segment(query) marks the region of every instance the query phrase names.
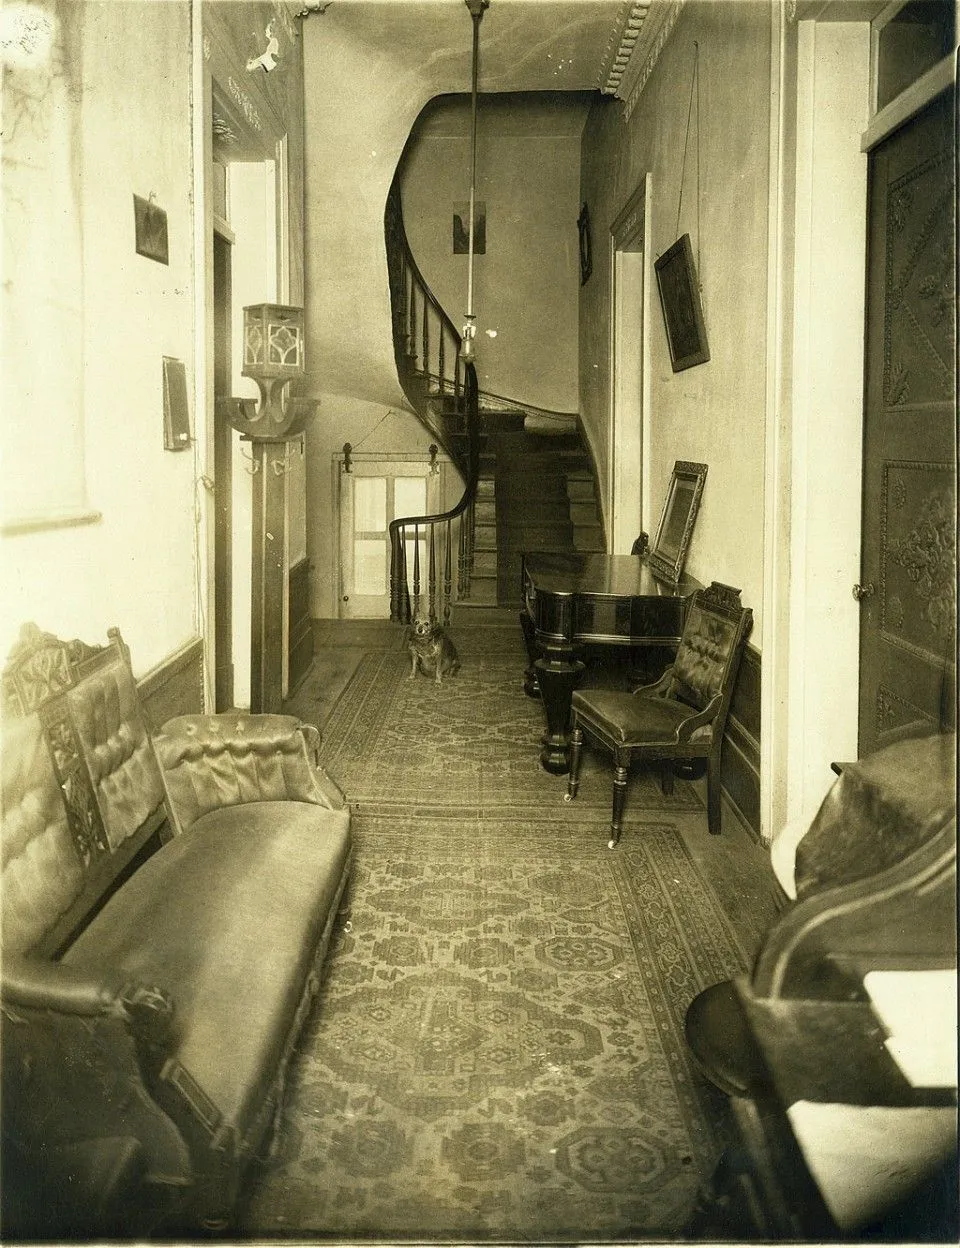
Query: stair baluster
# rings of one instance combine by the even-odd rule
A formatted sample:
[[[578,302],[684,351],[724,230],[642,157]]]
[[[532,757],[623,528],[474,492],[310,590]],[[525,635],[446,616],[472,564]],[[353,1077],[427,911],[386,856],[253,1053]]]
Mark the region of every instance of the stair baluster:
[[[443,581],[443,625],[449,625],[452,592],[452,520],[448,517],[445,527],[444,583]]]
[[[437,618],[437,600],[438,594],[437,573],[437,559],[435,545],[435,536],[438,525],[434,524],[430,526],[429,547],[428,596],[428,609],[430,618]]]

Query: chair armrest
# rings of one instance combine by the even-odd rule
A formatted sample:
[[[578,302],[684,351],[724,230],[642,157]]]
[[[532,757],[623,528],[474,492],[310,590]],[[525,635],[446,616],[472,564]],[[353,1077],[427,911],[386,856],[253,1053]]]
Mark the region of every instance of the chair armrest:
[[[644,694],[648,696],[660,695],[665,696],[669,693],[673,675],[673,666],[669,665],[655,682],[637,686],[632,689],[633,694]]]
[[[310,803],[332,809],[342,809],[346,804],[343,793],[316,762],[320,739],[319,731],[291,716],[241,713],[179,716],[164,724],[155,742],[178,832],[184,832],[198,819],[211,811],[252,802],[290,800]]]
[[[694,713],[679,724],[677,728],[677,742],[689,742],[693,735],[698,729],[710,725],[719,711],[723,701],[722,695],[716,694],[702,711]]]
[[[160,1045],[168,1041],[172,1028],[174,1007],[172,998],[160,988],[133,983],[118,973],[109,971],[90,971],[56,962],[29,958],[12,954],[3,956],[1,998],[5,1010],[15,1013],[17,1009],[38,1010],[83,1017],[112,1017],[124,1020],[134,1035],[154,1045]]]

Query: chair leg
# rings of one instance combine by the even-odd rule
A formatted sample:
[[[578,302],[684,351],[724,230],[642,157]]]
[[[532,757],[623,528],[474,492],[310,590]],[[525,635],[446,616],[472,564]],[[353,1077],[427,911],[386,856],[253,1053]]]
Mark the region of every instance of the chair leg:
[[[574,719],[574,726],[571,734],[570,747],[568,782],[568,788],[564,798],[565,802],[570,802],[577,796],[579,784],[579,773],[581,761],[583,738],[582,730]]]
[[[673,794],[674,790],[674,781],[675,775],[672,763],[669,759],[662,761],[660,766],[661,784],[661,790],[664,795],[669,796]]]
[[[619,842],[622,830],[622,822],[627,788],[628,768],[619,764],[615,766],[613,794],[613,807],[611,827],[611,837],[608,843],[608,848],[613,849]]]
[[[711,834],[718,836],[721,832],[721,782],[719,760],[709,758],[707,774],[707,801],[708,829]]]

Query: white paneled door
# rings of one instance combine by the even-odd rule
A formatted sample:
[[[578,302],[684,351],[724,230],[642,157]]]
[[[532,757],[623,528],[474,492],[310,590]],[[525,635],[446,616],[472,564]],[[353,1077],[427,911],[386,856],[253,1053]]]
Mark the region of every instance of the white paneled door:
[[[439,510],[441,476],[431,475],[429,462],[354,461],[348,474],[339,467],[340,577],[340,618],[390,618],[390,549],[389,524],[396,518],[429,514]],[[407,543],[408,584],[412,595],[416,556],[415,543],[412,538]],[[421,536],[419,555],[422,576],[426,575],[426,544]]]

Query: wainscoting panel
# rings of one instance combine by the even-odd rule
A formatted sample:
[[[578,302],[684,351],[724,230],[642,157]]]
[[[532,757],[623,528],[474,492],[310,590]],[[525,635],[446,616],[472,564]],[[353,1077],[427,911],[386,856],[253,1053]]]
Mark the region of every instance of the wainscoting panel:
[[[761,654],[748,643],[742,658],[727,724],[722,761],[722,785],[728,799],[754,837],[760,840],[760,692]]]
[[[201,638],[196,638],[145,675],[137,684],[144,709],[148,730],[156,733],[167,720],[178,715],[204,712],[203,643]]]

